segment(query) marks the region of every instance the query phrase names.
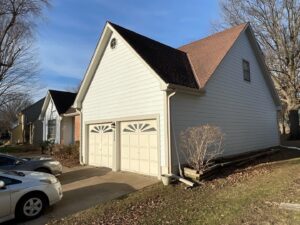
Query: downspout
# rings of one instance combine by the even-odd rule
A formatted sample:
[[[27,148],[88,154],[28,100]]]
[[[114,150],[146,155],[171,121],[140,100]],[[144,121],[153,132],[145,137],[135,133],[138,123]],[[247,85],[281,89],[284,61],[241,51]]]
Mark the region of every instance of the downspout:
[[[168,161],[169,159],[168,167],[168,171],[171,176],[179,181],[184,183],[190,187],[193,187],[195,184],[192,182],[184,178],[179,157],[177,146],[176,139],[173,127],[171,127],[172,123],[171,110],[171,99],[176,93],[176,91],[172,89],[168,89],[166,90],[167,96],[167,112],[168,140]],[[177,176],[173,174],[172,173],[172,157],[171,144],[172,146],[171,138],[173,135],[175,148],[178,163],[178,167],[180,175],[181,176]],[[168,91],[171,91],[170,95],[169,93],[168,95]]]
[[[180,161],[179,156],[177,145],[176,136],[175,137],[174,127],[172,126],[171,107],[171,99],[176,93],[176,91],[175,90],[171,90],[174,91],[170,93],[167,97],[167,103],[168,111],[167,109],[168,125],[168,155],[169,153],[168,157],[169,161],[168,166],[169,166],[168,170],[171,175],[172,171],[172,150],[171,152],[172,146],[172,137],[174,141],[174,143],[175,151],[177,159],[178,167],[180,176],[183,177],[183,174]]]
[[[82,149],[83,145],[83,141],[82,143],[83,138],[83,134],[82,119],[82,114],[81,109],[77,109],[79,108],[75,109],[78,110],[80,117],[80,138],[79,143],[80,141],[80,148],[79,153],[80,163],[81,165],[85,165],[83,161],[83,157],[82,153],[83,147]]]

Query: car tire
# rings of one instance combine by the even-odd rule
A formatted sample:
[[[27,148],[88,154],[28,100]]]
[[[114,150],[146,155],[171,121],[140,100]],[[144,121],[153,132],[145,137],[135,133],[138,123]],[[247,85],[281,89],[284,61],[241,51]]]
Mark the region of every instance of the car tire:
[[[50,170],[46,168],[38,168],[34,171],[41,172],[51,174],[52,174]]]
[[[21,198],[16,207],[16,217],[17,219],[28,220],[36,218],[40,216],[44,211],[48,204],[48,202],[47,197],[40,193],[30,193],[32,194],[28,194]]]

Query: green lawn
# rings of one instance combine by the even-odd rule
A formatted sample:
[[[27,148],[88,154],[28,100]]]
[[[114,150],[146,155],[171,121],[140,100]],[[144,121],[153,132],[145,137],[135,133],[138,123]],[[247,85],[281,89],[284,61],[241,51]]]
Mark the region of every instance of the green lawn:
[[[224,178],[219,178],[212,181],[208,181],[203,185],[190,190],[186,190],[184,185],[180,184],[164,187],[161,183],[131,194],[120,199],[114,200],[57,221],[53,221],[49,224],[164,224],[209,224],[213,225],[218,224],[234,224],[238,225],[243,224],[300,224],[300,212],[296,212],[279,209],[277,203],[284,202],[300,203],[300,159],[297,158],[268,164],[264,164],[252,167],[245,170],[240,170]],[[84,202],[84,195],[80,198]]]

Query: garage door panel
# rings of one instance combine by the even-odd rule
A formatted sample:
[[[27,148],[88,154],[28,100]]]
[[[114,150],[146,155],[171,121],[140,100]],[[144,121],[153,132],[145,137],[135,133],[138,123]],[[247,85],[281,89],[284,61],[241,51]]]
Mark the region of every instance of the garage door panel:
[[[158,156],[157,133],[157,124],[156,120],[147,120],[143,121],[139,121],[121,122],[121,169],[123,170],[135,172],[144,174],[149,175],[157,176],[158,172]]]
[[[92,165],[97,166],[112,167],[112,162],[113,142],[113,137],[114,133],[112,127],[111,129],[111,124],[95,124],[93,125],[89,125],[89,164]]]
[[[142,163],[141,161],[140,166],[140,172],[144,174],[149,174],[150,176],[150,168],[148,163]]]

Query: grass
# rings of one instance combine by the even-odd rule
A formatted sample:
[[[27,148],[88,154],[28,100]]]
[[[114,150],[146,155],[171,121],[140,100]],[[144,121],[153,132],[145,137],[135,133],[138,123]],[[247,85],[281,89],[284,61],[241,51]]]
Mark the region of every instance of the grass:
[[[224,225],[228,224],[232,225],[249,224],[300,224],[300,212],[288,211],[277,208],[279,202],[287,202],[300,203],[300,158],[295,158],[270,164],[266,164],[249,167],[246,169],[240,170],[228,176],[208,181],[204,185],[188,190],[186,190],[184,185],[178,184],[165,187],[161,184],[157,184],[126,196],[97,206],[93,208],[83,211],[60,220],[53,220],[49,224],[63,224],[67,225],[72,224],[182,224],[220,224]]]

